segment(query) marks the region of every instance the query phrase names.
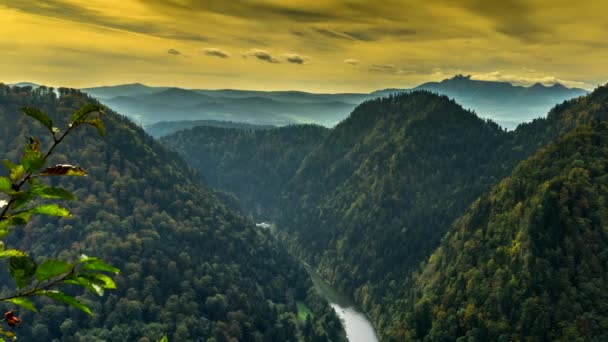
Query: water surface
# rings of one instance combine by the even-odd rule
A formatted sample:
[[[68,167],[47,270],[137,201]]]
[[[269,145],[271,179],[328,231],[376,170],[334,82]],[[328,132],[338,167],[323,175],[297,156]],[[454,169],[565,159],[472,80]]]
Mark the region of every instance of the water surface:
[[[349,342],[377,342],[379,341],[374,328],[367,316],[346,296],[339,293],[333,288],[319,277],[310,266],[306,266],[307,269],[315,286],[319,291],[330,303],[342,321],[344,325]]]

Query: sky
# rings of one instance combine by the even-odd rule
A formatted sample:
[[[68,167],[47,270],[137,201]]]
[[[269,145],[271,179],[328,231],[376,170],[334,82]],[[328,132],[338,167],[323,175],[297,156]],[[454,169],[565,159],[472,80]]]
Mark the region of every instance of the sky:
[[[563,83],[568,86],[591,89],[608,81],[608,1],[518,0],[491,1],[487,0],[225,0],[0,0],[0,45],[2,52],[0,59],[0,81],[6,83],[29,81],[53,86],[84,87],[138,82],[150,85],[213,89],[300,90],[318,92],[365,92],[386,88],[407,88],[429,81],[437,81],[459,74],[472,75],[472,79],[504,81],[522,85]]]

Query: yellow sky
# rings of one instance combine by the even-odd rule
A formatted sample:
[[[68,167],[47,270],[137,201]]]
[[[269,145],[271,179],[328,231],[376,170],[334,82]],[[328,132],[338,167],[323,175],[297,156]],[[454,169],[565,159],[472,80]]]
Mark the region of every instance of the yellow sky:
[[[389,87],[407,87],[431,80],[440,80],[458,73],[469,74],[478,79],[503,80],[519,84],[562,82],[567,85],[591,88],[608,80],[608,1],[518,0],[439,0],[435,1],[391,0],[364,1],[360,0],[100,0],[0,0],[0,45],[2,49],[0,72],[3,82],[29,81],[58,86],[81,87],[139,82],[147,84],[216,89],[223,88],[274,90],[294,89],[321,92],[369,91]]]

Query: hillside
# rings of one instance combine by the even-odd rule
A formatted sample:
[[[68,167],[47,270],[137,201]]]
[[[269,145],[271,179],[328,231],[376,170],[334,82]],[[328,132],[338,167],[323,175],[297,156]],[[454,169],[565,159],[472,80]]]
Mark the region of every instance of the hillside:
[[[178,152],[198,170],[203,178],[210,186],[235,195],[243,209],[249,214],[261,219],[266,220],[276,216],[280,197],[287,183],[295,173],[301,162],[327,134],[329,130],[320,126],[308,125],[297,125],[278,128],[259,130],[249,130],[213,127],[198,127],[180,131],[162,138],[161,142]]]
[[[165,334],[174,342],[201,338],[221,340],[282,341],[308,340],[343,341],[344,335],[339,322],[329,305],[317,295],[305,270],[264,232],[225,205],[213,191],[196,181],[196,174],[180,159],[157,143],[140,128],[121,115],[108,111],[105,120],[108,135],[102,139],[84,129],[54,153],[52,163],[73,162],[87,169],[89,177],[67,182],[65,186],[74,191],[80,201],[68,205],[75,214],[74,219],[35,221],[3,242],[8,246],[23,247],[38,258],[61,251],[61,256],[68,258],[84,253],[101,257],[123,270],[116,280],[119,289],[101,298],[80,297],[97,313],[93,319],[59,305],[46,304],[39,314],[21,313],[23,323],[19,330],[19,338],[27,341],[74,340],[99,341],[155,341]],[[37,89],[0,86],[0,121],[8,124],[0,125],[0,150],[5,158],[15,160],[30,135],[43,136],[42,129],[20,114],[20,107],[27,105],[43,109],[58,122],[65,124],[67,115],[91,100],[79,91],[61,88],[59,97],[51,90],[43,87]],[[305,303],[313,312],[312,329],[297,317],[297,302]],[[5,275],[1,275],[3,284],[11,280]]]
[[[392,335],[395,339],[454,340],[461,338],[500,341],[530,340],[543,341],[603,341],[607,340],[608,310],[605,305],[608,291],[608,236],[605,228],[608,223],[608,208],[604,200],[608,193],[608,124],[603,122],[592,126],[583,126],[541,150],[518,166],[511,175],[474,203],[466,213],[456,221],[453,228],[416,277],[408,298],[416,298],[405,305],[395,305],[392,312],[412,312],[404,320],[393,326]]]
[[[365,102],[354,110],[350,117],[331,130],[302,159],[301,164],[283,188],[280,200],[272,202],[259,195],[265,192],[263,184],[274,177],[261,177],[256,181],[247,182],[250,191],[263,207],[271,208],[279,203],[275,213],[280,236],[294,254],[315,266],[321,275],[345,293],[350,293],[366,310],[385,337],[391,327],[404,322],[406,311],[388,310],[409,295],[406,290],[411,284],[410,275],[437,247],[452,223],[478,198],[511,173],[517,164],[548,143],[579,126],[606,119],[608,115],[608,87],[600,87],[589,95],[567,101],[554,107],[547,116],[519,126],[515,131],[506,132],[492,122],[483,120],[446,97],[423,91],[401,94]],[[194,163],[202,174],[217,169],[222,164],[209,156],[229,155],[231,160],[241,160],[230,167],[246,173],[248,163],[265,163],[255,148],[225,144],[232,139],[229,129],[204,134],[191,131],[183,135],[178,145],[188,161]],[[226,192],[235,179],[228,181],[229,173],[218,173],[213,186]],[[206,149],[197,150],[201,141],[217,147],[212,153]],[[281,140],[264,143],[262,139],[256,146],[284,144]],[[174,144],[174,138],[164,140],[168,145]]]
[[[152,124],[144,126],[145,131],[155,138],[159,138],[171,134],[175,132],[200,126],[205,126],[229,128],[233,128],[247,130],[268,129],[273,128],[276,126],[264,125],[257,125],[228,121],[206,120],[185,120],[183,121],[162,121]]]

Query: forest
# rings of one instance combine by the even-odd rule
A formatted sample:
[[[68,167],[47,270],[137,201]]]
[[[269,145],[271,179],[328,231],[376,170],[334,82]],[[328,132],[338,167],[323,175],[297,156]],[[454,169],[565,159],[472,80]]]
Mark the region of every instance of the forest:
[[[556,105],[547,116],[519,126],[514,131],[506,131],[492,121],[485,120],[446,97],[423,91],[404,93],[367,101],[356,108],[350,116],[332,129],[294,163],[293,171],[277,175],[274,168],[276,159],[286,159],[289,154],[262,160],[267,145],[276,145],[277,131],[288,130],[295,133],[298,126],[275,129],[273,137],[264,142],[260,133],[247,144],[232,144],[233,130],[202,128],[182,131],[162,138],[163,143],[179,152],[219,189],[247,198],[234,189],[248,187],[247,195],[265,193],[273,197],[257,196],[263,219],[277,223],[277,235],[291,253],[313,265],[321,276],[342,291],[351,295],[368,313],[384,340],[409,340],[450,341],[458,338],[518,340],[528,338],[539,341],[573,337],[589,340],[601,340],[601,313],[587,328],[573,323],[571,314],[561,317],[546,317],[546,324],[554,329],[543,335],[531,331],[504,328],[510,324],[525,324],[520,312],[501,313],[504,317],[488,323],[503,326],[481,326],[462,325],[460,313],[451,313],[443,302],[454,295],[438,285],[437,277],[446,276],[448,267],[459,270],[459,276],[476,283],[487,276],[486,290],[488,298],[494,298],[491,274],[480,270],[473,279],[466,269],[501,249],[497,243],[461,241],[461,246],[478,245],[485,247],[485,254],[470,255],[463,265],[441,265],[446,270],[420,266],[435,262],[453,232],[463,226],[471,207],[493,192],[520,164],[535,168],[537,163],[526,160],[554,141],[574,130],[585,130],[586,125],[593,125],[595,131],[608,116],[608,86],[603,86],[588,95]],[[589,285],[575,281],[568,285],[556,285],[554,276],[531,280],[519,279],[518,269],[503,268],[500,276],[534,288],[552,288],[554,299]],[[554,310],[547,300],[527,294],[501,300],[514,302],[513,307],[535,299],[537,312]],[[228,173],[213,173],[226,165],[258,165],[245,176],[231,178]],[[536,221],[537,234],[544,236],[554,227],[554,220]],[[460,302],[450,302],[452,310],[466,309],[471,300],[464,296]],[[584,261],[560,246],[563,257],[601,265],[601,260]],[[280,184],[280,191],[266,192],[265,182]],[[545,260],[546,240],[535,241]],[[550,146],[566,153],[568,143],[558,143]],[[467,229],[490,229],[483,221]],[[581,305],[580,315],[598,309]],[[506,216],[510,206],[505,205],[502,212],[495,213],[496,217]],[[488,313],[480,308],[474,315],[486,317]],[[297,138],[287,134],[286,146]],[[588,162],[599,156],[589,151]],[[507,236],[499,235],[500,242],[511,241]],[[218,146],[211,151],[208,147],[197,149],[200,143],[205,146]],[[454,261],[459,250],[444,261]],[[528,174],[537,175],[542,170],[537,170],[528,170]],[[558,207],[549,207],[549,211],[557,215]],[[590,196],[601,201],[602,193]],[[301,140],[307,136],[302,126]],[[555,176],[545,175],[547,183]],[[440,323],[449,317],[453,323]],[[476,305],[482,306],[485,296]]]
[[[27,341],[158,341],[165,335],[172,341],[202,340],[211,341],[346,341],[341,323],[328,303],[316,293],[306,272],[299,262],[278,245],[268,232],[257,228],[252,221],[232,209],[222,196],[200,182],[195,171],[180,158],[162,146],[127,118],[107,109],[104,118],[106,134],[102,139],[86,129],[75,132],[52,156],[52,164],[64,164],[68,161],[87,168],[88,176],[66,181],[51,180],[51,185],[60,185],[74,193],[79,201],[62,203],[74,214],[72,218],[32,219],[31,223],[3,239],[6,247],[23,248],[36,258],[53,257],[73,259],[82,254],[99,256],[122,271],[115,278],[117,289],[100,298],[70,288],[68,292],[90,307],[94,316],[42,299],[38,301],[39,313],[20,311],[21,323],[14,331],[18,338]],[[0,126],[0,149],[5,159],[17,161],[30,136],[44,137],[44,126],[35,124],[21,113],[22,106],[34,107],[46,113],[59,125],[66,125],[68,115],[84,105],[96,101],[77,90],[64,88],[11,87],[0,83],[0,121],[6,123]],[[13,281],[4,270],[0,275],[3,294],[10,292]],[[298,317],[298,303],[304,304],[312,313],[305,318]],[[41,139],[42,146],[50,141]]]

